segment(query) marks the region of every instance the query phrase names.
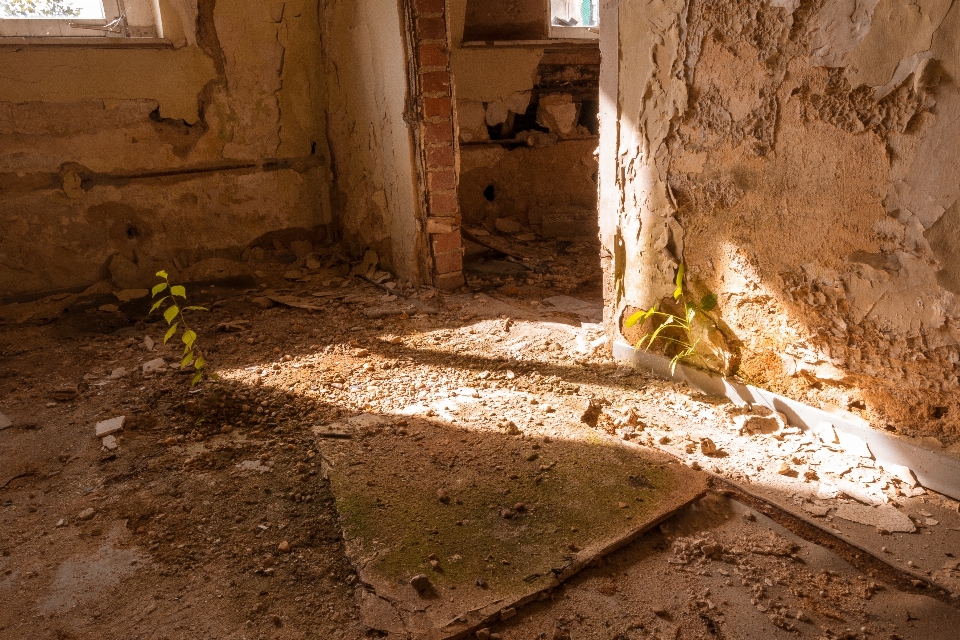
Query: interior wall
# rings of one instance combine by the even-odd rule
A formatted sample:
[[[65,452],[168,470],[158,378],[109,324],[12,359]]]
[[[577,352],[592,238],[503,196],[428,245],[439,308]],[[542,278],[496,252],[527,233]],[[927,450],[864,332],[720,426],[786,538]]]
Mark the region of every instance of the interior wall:
[[[329,153],[326,137],[326,94],[319,47],[320,27],[318,0],[259,3],[248,0],[164,0],[160,3],[165,32],[173,46],[116,49],[79,46],[39,47],[0,45],[0,204],[0,296],[81,286],[112,276],[120,287],[150,284],[158,267],[176,273],[206,258],[240,259],[250,243],[272,231],[297,228],[304,239],[325,239],[331,218]]]
[[[330,94],[329,129],[336,183],[334,202],[343,239],[355,254],[372,247],[384,263],[400,276],[413,281],[424,279],[417,248],[423,225],[416,178],[413,141],[409,127],[416,115],[415,106],[409,100],[405,32],[399,2],[380,2],[373,0],[333,0],[323,3],[323,47],[326,76]]]
[[[688,289],[719,294],[718,316],[727,327],[727,348],[740,354],[739,374],[750,382],[832,410],[858,415],[877,428],[925,438],[932,447],[960,440],[958,267],[955,259],[960,219],[960,90],[960,4],[945,0],[743,0],[662,0],[607,3],[603,16],[601,224],[610,330],[620,333],[624,310],[647,307],[672,293],[676,268],[686,264]]]
[[[452,33],[451,66],[457,104],[457,129],[460,147],[459,200],[464,223],[475,228],[484,227],[489,231],[508,229],[552,235],[595,236],[597,196],[596,133],[577,125],[583,99],[596,103],[598,56],[595,43],[583,43],[578,48],[543,42],[546,22],[545,4],[531,9],[536,3],[506,3],[498,0],[452,0],[448,4]],[[521,27],[531,20],[542,26],[541,43],[500,44],[482,47],[464,45],[464,34],[470,35],[467,19],[479,20],[480,33],[510,41],[513,33],[502,24],[515,17]],[[525,116],[528,122],[515,127],[508,125],[510,133],[502,139],[491,139],[491,130],[499,132],[505,121],[520,123]]]

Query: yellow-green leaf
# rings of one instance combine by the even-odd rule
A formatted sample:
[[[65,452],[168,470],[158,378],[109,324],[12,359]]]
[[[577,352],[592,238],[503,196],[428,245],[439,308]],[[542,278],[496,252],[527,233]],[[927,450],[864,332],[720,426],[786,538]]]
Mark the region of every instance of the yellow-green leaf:
[[[150,313],[152,313],[160,307],[164,301],[168,299],[168,297],[164,297],[154,303],[154,304],[150,310]]]
[[[152,289],[152,297],[154,297],[158,294],[165,290],[168,286],[166,282],[155,285]]]
[[[630,316],[625,322],[625,327],[631,327],[637,324],[638,321],[645,315],[645,311],[638,311]]]
[[[164,318],[170,325],[180,312],[178,305],[173,304],[164,311]]]
[[[684,265],[682,262],[679,266],[677,274],[675,281],[676,287],[673,297],[678,300],[683,294],[683,285],[684,269]]]
[[[198,371],[202,369],[206,363],[205,359],[201,356],[195,361],[194,366]]]
[[[170,291],[173,296],[178,296],[182,298],[186,299],[186,292],[185,287],[179,285],[171,287]]]
[[[193,352],[188,352],[183,358],[181,362],[181,368],[190,365],[193,361]]]
[[[162,343],[166,344],[175,334],[177,330],[179,323],[174,323],[169,329],[164,338]]]
[[[192,347],[198,335],[192,330],[186,329],[181,339],[188,348]]]
[[[201,380],[203,373],[202,371],[198,371],[196,375],[192,378],[191,385],[192,386],[194,386]]]
[[[166,279],[164,280],[168,279],[168,275],[166,271],[162,270],[156,273],[156,276],[159,277]]]

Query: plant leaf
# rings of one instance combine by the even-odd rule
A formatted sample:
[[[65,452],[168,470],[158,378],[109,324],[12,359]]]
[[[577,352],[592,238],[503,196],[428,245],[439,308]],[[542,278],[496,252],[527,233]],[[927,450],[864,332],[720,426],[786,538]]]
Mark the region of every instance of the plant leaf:
[[[712,293],[708,293],[702,298],[700,302],[700,306],[703,311],[707,312],[711,311],[717,307],[718,300],[717,295]]]
[[[197,338],[197,334],[193,330],[187,329],[183,332],[182,340],[187,347],[191,348]]]
[[[218,374],[214,372],[214,373],[207,374],[209,378],[214,380],[218,380],[220,379]]]
[[[191,351],[186,354],[181,361],[181,368],[188,366],[193,362],[193,352]]]
[[[160,307],[164,301],[168,299],[168,297],[164,297],[154,303],[149,313],[152,313]]]
[[[201,356],[194,362],[194,366],[198,371],[202,369],[205,365],[206,363],[205,359]]]
[[[182,298],[186,299],[186,292],[185,287],[180,285],[172,286],[170,290],[173,296],[178,296]]]
[[[635,325],[642,319],[646,316],[647,312],[645,311],[638,311],[630,316],[624,323],[625,327],[631,327]]]
[[[191,381],[191,386],[194,386],[201,380],[203,373],[202,371],[198,371]]]
[[[168,275],[166,271],[162,270],[156,273],[156,276],[159,277],[166,279],[164,280],[168,279]]]
[[[198,306],[189,306],[185,308],[186,310],[203,311],[209,311],[209,309],[204,307]]]
[[[677,274],[675,281],[676,287],[675,291],[673,295],[674,299],[678,300],[683,294],[683,280],[685,268],[683,262],[679,266]]]
[[[170,325],[180,312],[180,308],[175,304],[174,303],[164,311],[164,318]]]
[[[155,285],[152,289],[152,296],[150,297],[154,297],[159,293],[165,290],[168,286],[166,282]]]
[[[174,323],[169,329],[166,334],[163,340],[163,344],[166,344],[175,334],[177,330],[179,323]]]

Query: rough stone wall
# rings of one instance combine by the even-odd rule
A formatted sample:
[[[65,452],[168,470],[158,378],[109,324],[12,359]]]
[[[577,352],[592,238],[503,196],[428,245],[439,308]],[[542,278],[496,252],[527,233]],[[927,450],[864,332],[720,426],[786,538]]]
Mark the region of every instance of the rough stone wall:
[[[955,258],[960,239],[960,4],[949,0],[652,0],[626,0],[604,5],[601,205],[608,318],[612,332],[622,329],[622,312],[629,307],[647,307],[671,292],[678,263],[686,263],[688,289],[719,294],[718,314],[741,356],[739,373],[749,381],[796,398],[863,417],[876,427],[911,435],[935,437],[946,445],[960,439],[958,267]]]
[[[175,272],[208,257],[240,259],[249,243],[272,231],[297,228],[308,239],[326,236],[331,217],[329,199],[330,175],[326,137],[326,95],[319,46],[320,26],[317,0],[259,3],[248,0],[176,0],[161,3],[166,36],[174,43],[171,48],[6,47],[0,53],[0,197],[0,295],[83,286],[121,272],[122,287],[152,281],[157,266]]]

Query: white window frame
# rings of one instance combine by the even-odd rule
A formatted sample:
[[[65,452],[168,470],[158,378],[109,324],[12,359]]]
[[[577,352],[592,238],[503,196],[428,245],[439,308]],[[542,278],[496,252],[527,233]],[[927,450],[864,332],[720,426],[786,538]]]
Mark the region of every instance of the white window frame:
[[[600,35],[599,14],[599,0],[593,0],[596,7],[597,24],[585,26],[564,26],[554,24],[554,15],[558,6],[581,4],[582,0],[547,0],[548,4],[548,11],[547,15],[548,23],[548,34],[550,39],[572,39],[599,40]]]
[[[160,13],[159,0],[102,0],[105,19],[83,19],[66,17],[44,18],[10,18],[0,17],[0,45],[9,40],[43,42],[66,41],[70,43],[92,42],[101,43],[104,39],[117,40],[156,40],[164,38]]]

